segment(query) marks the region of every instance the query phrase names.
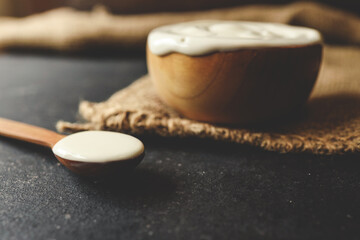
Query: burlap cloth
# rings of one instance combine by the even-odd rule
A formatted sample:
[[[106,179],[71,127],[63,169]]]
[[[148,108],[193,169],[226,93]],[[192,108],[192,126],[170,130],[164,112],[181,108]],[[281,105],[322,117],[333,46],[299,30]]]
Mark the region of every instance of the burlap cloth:
[[[251,6],[200,12],[116,16],[108,13],[102,9],[97,9],[90,13],[80,12],[64,8],[22,19],[0,19],[0,49],[25,48],[39,48],[63,51],[73,51],[107,47],[113,48],[144,49],[147,34],[154,27],[165,24],[196,19],[225,19],[246,20],[280,22],[311,27],[315,28],[322,32],[326,42],[341,44],[337,46],[327,44],[324,50],[324,60],[318,80],[305,110],[299,114],[298,119],[285,122],[274,127],[258,129],[225,127],[194,121],[181,116],[158,99],[148,76],[141,78],[128,87],[115,93],[109,100],[101,103],[81,102],[79,111],[86,123],[70,123],[61,121],[56,125],[59,131],[77,131],[91,129],[102,129],[126,132],[134,134],[156,134],[168,137],[188,137],[193,136],[253,145],[268,150],[282,152],[307,152],[317,154],[332,154],[360,152],[360,17],[321,5],[310,3],[296,3],[284,6]]]

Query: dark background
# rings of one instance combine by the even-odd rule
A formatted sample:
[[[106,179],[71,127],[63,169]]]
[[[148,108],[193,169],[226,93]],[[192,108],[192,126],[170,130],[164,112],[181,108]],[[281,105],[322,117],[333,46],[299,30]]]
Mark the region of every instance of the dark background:
[[[319,156],[300,154],[281,154],[263,151],[249,146],[194,139],[163,139],[159,137],[141,136],[146,148],[146,155],[143,161],[132,174],[111,179],[87,179],[76,176],[58,163],[49,149],[0,137],[0,239],[8,240],[35,239],[193,239],[345,239],[360,239],[360,162],[359,155],[331,156]],[[79,100],[101,101],[107,99],[113,92],[126,86],[146,72],[145,56],[132,57],[126,56],[116,58],[78,57],[21,54],[2,54],[0,58],[0,116],[40,126],[53,130],[57,120],[75,121]]]
[[[118,1],[110,0],[69,0],[64,3],[66,4],[81,9],[91,9],[91,7],[97,4],[102,4],[106,6],[115,13],[142,13],[146,12],[177,11],[188,11],[218,8],[256,4],[285,4],[299,1],[291,0],[220,0],[196,0],[198,1],[190,0],[173,1],[165,0],[153,0],[149,1],[145,0]],[[356,0],[309,0],[308,2],[317,2],[353,12],[358,14],[360,11],[360,2]]]
[[[96,5],[100,4],[107,7],[109,11],[119,14],[133,14],[157,12],[166,12],[191,11],[227,7],[257,4],[285,4],[295,2],[297,2],[292,0],[195,0],[120,0],[122,1],[114,0],[29,0],[25,1],[21,0],[0,0],[0,14],[14,16],[25,16],[34,13],[45,11],[54,8],[64,6],[69,6],[81,10],[91,10]],[[309,0],[306,2],[314,2],[321,3],[357,14],[360,13],[360,0]]]

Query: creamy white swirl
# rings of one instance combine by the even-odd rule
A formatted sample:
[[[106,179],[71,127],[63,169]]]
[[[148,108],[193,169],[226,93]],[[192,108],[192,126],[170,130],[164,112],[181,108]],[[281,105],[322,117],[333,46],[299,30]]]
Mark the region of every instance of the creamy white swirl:
[[[151,31],[148,37],[148,45],[151,52],[157,55],[164,55],[175,52],[193,56],[206,54],[219,51],[230,51],[244,48],[263,47],[275,47],[301,45],[306,45],[318,43],[322,41],[321,35],[317,30],[309,28],[292,26],[276,23],[250,22],[238,21],[201,20],[203,21],[195,21],[163,26],[155,29]]]

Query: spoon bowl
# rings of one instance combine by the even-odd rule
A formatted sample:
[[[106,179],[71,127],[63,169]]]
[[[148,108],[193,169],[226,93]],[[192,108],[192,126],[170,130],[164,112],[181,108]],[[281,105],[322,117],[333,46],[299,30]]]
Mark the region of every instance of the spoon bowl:
[[[67,168],[73,172],[80,175],[85,176],[100,176],[113,175],[117,173],[121,174],[125,174],[131,171],[141,162],[144,157],[145,153],[143,153],[137,157],[125,160],[126,161],[114,161],[105,163],[95,162],[83,162],[66,159],[60,157],[54,154],[57,159],[61,163]]]

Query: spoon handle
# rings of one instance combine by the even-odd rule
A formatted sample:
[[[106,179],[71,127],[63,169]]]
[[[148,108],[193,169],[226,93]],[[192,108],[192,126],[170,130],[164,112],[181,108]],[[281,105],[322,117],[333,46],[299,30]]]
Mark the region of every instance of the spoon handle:
[[[0,135],[7,137],[16,139],[28,142],[33,143],[52,148],[57,142],[65,136],[49,130],[35,126],[2,118],[0,118]]]

